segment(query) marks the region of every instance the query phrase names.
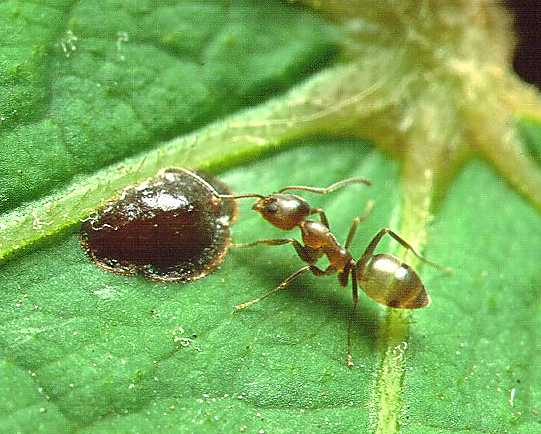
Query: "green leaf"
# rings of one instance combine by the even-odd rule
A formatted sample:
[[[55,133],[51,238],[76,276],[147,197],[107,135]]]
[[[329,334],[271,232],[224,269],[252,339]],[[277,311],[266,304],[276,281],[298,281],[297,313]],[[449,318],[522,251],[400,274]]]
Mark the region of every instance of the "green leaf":
[[[14,396],[13,409],[4,409],[5,431],[23,427],[30,414],[51,432],[84,428],[84,432],[129,432],[134,425],[144,432],[154,425],[171,432],[181,425],[185,431],[231,431],[239,429],[296,432],[305,430],[347,432],[369,429],[375,391],[385,320],[383,309],[363,295],[354,333],[354,356],[357,366],[352,372],[345,367],[346,319],[351,305],[349,289],[342,290],[334,278],[303,277],[289,289],[245,311],[233,315],[233,305],[254,298],[302,265],[292,249],[285,247],[233,250],[219,271],[190,285],[152,283],[141,278],[116,276],[95,268],[81,249],[76,233],[3,266],[2,348],[9,348],[3,368],[10,383],[2,385],[7,396]],[[434,301],[431,307],[417,313],[408,345],[392,347],[396,359],[406,358],[403,421],[405,432],[430,432],[446,426],[452,431],[497,432],[512,428],[516,432],[535,432],[536,418],[530,413],[540,401],[534,385],[539,384],[535,338],[539,325],[536,246],[541,242],[539,231],[532,232],[541,222],[539,215],[501,181],[485,164],[469,164],[450,191],[431,230],[429,256],[456,270],[449,276],[423,267],[421,273]],[[353,248],[356,258],[379,227],[393,225],[400,208],[397,165],[366,145],[328,142],[323,146],[296,149],[223,173],[222,178],[240,192],[248,185],[255,191],[272,191],[288,183],[322,185],[347,176],[367,176],[375,182],[373,188],[357,187],[313,200],[314,205],[324,207],[340,240],[344,238],[352,218],[361,213],[367,199],[376,200],[375,211],[358,235]],[[283,235],[277,230],[272,230],[245,203],[233,237],[238,242]],[[491,409],[490,415],[480,414],[475,403],[483,400]],[[512,389],[516,389],[513,407],[509,402]],[[494,208],[502,209],[494,220]]]
[[[227,432],[534,433],[541,431],[540,354],[537,350],[540,326],[539,270],[541,236],[540,95],[514,77],[508,66],[510,38],[500,6],[450,2],[418,8],[418,2],[343,4],[305,1],[313,10],[284,2],[160,2],[132,1],[31,3],[13,0],[2,3],[0,80],[5,91],[0,97],[0,279],[2,290],[0,309],[0,432],[46,433]],[[158,169],[177,164],[214,171],[237,192],[268,193],[289,184],[324,186],[351,175],[370,178],[374,186],[354,186],[323,196],[305,193],[311,204],[324,208],[339,241],[343,241],[353,218],[361,214],[370,199],[376,208],[359,230],[351,251],[356,259],[380,227],[393,228],[430,258],[455,270],[450,275],[425,266],[388,239],[378,249],[398,255],[418,270],[433,299],[430,308],[409,312],[381,307],[362,294],[353,332],[354,369],[345,367],[347,319],[351,309],[350,288],[341,288],[335,278],[305,275],[278,294],[234,315],[233,306],[262,295],[304,264],[289,246],[231,250],[219,270],[192,284],[159,283],[107,273],[92,264],[79,245],[77,222],[127,185],[153,175]],[[237,243],[285,235],[250,210],[250,200],[244,200],[232,236]]]
[[[524,142],[531,157],[538,162],[541,162],[541,142],[538,140],[541,135],[541,128],[540,124],[538,120],[534,119],[522,118],[524,119],[520,119],[518,126],[521,132]]]
[[[12,0],[1,4],[2,27],[0,35],[6,44],[0,53],[3,91],[0,100],[2,136],[0,140],[0,211],[5,211],[67,182],[76,174],[87,173],[192,130],[235,110],[263,100],[271,94],[280,92],[318,67],[323,67],[336,53],[333,28],[306,11],[284,8],[278,3],[263,4],[248,0],[231,3],[220,1],[155,2],[146,0],[131,2],[108,1],[100,3],[60,1],[43,4]]]
[[[360,405],[368,399],[369,387],[358,387],[359,381],[369,384],[377,367],[377,357],[373,350],[374,338],[367,330],[376,330],[378,308],[371,304],[360,319],[356,356],[365,368],[354,376],[345,366],[345,318],[349,309],[349,291],[332,291],[338,285],[334,279],[305,279],[290,290],[247,312],[233,314],[233,305],[253,297],[301,266],[292,249],[282,248],[232,252],[222,269],[207,278],[188,285],[158,284],[141,279],[118,276],[97,269],[87,258],[75,233],[48,247],[5,265],[2,270],[2,281],[6,283],[2,315],[4,347],[12,348],[7,359],[21,371],[31,376],[42,392],[27,404],[33,406],[37,415],[55,431],[65,427],[86,428],[89,432],[109,429],[116,432],[126,432],[133,423],[144,431],[145,424],[167,427],[181,426],[212,430],[237,430],[246,424],[249,431],[278,428],[285,423],[300,431],[305,424],[302,412],[321,409],[313,428],[339,411],[343,416],[340,427],[354,427]],[[338,145],[311,149],[301,148],[226,173],[222,178],[238,190],[249,184],[258,191],[270,191],[284,185],[285,180],[295,183],[326,184],[339,177],[362,175],[381,180],[373,190],[359,185],[357,192],[320,198],[314,202],[328,209],[337,232],[343,238],[353,217],[363,210],[364,198],[388,197],[377,207],[369,232],[359,237],[361,244],[376,227],[378,216],[385,217],[397,196],[392,187],[397,176],[396,165],[365,146]],[[243,204],[241,223],[234,230],[235,241],[247,241],[263,234],[275,237],[279,232],[270,230]],[[320,169],[308,172],[294,169],[300,164],[320,168],[321,156],[331,157],[334,150],[343,156]],[[11,413],[15,425],[20,423],[18,413]],[[365,164],[358,165],[359,154],[364,155]],[[63,414],[62,424],[55,416]]]
[[[437,302],[425,314],[417,314],[409,345],[403,397],[408,407],[403,416],[404,432],[438,432],[439,427],[446,427],[453,432],[537,432],[541,426],[538,409],[541,402],[538,388],[541,378],[537,367],[541,357],[537,345],[541,316],[539,266],[541,237],[539,213],[502,183],[500,178],[483,163],[476,161],[468,165],[454,183],[431,230],[430,253],[456,270],[453,276],[427,281]]]

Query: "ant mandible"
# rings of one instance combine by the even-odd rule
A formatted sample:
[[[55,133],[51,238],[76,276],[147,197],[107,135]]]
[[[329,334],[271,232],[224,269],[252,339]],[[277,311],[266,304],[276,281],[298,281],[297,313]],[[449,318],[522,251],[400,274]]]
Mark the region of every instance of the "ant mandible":
[[[289,230],[299,226],[304,244],[292,238],[258,240],[251,243],[236,245],[236,247],[249,247],[263,244],[272,246],[290,244],[294,247],[299,257],[308,264],[289,276],[276,287],[256,299],[234,306],[237,311],[248,307],[284,288],[296,278],[309,271],[318,277],[337,273],[340,285],[346,287],[351,274],[353,305],[348,322],[347,344],[348,348],[347,361],[348,368],[353,366],[351,351],[352,346],[351,339],[352,324],[358,303],[358,283],[368,296],[379,303],[393,308],[412,309],[427,307],[430,303],[430,298],[418,275],[410,266],[392,254],[374,254],[376,247],[385,235],[390,236],[422,261],[438,268],[442,267],[418,254],[415,249],[395,232],[388,228],[382,228],[372,239],[359,259],[355,261],[348,250],[354,238],[358,225],[368,216],[373,202],[368,203],[364,216],[354,218],[344,245],[342,247],[331,231],[326,214],[321,208],[312,208],[303,197],[285,192],[294,190],[322,194],[327,194],[343,187],[353,184],[364,184],[370,186],[372,182],[361,178],[349,178],[335,183],[325,188],[302,186],[289,186],[267,196],[255,193],[234,195],[215,194],[218,198],[227,199],[258,198],[251,208],[278,229]],[[314,265],[322,256],[326,256],[329,262],[328,268],[322,269]],[[309,220],[308,216],[318,213],[320,221]]]

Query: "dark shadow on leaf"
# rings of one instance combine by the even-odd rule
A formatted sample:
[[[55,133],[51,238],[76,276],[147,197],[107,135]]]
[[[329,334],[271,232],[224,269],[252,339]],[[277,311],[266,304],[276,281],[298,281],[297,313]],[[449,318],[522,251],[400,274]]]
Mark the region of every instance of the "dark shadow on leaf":
[[[319,318],[324,317],[341,327],[336,332],[338,336],[342,336],[346,341],[348,320],[352,307],[352,301],[345,302],[341,292],[351,297],[351,286],[343,288],[339,285],[335,275],[319,277],[308,273],[291,283],[286,289],[280,291],[281,297],[288,297],[285,301],[274,294],[261,303],[288,303],[305,304],[307,315],[304,319],[299,316],[299,324],[307,324],[306,318],[313,317]],[[231,255],[239,267],[251,267],[254,271],[254,285],[261,290],[257,293],[252,293],[251,297],[256,297],[277,286],[289,275],[303,266],[302,262],[298,262],[298,268],[292,265],[288,268],[276,267],[261,255],[249,255],[254,265],[247,263],[246,253]],[[353,323],[353,346],[367,346],[376,351],[377,347],[377,337],[380,326],[380,322],[376,308],[367,307],[367,303],[374,303],[363,296],[361,290],[361,297]],[[250,295],[238,302],[249,301]],[[314,288],[325,286],[324,292]],[[306,305],[307,300],[319,302]]]

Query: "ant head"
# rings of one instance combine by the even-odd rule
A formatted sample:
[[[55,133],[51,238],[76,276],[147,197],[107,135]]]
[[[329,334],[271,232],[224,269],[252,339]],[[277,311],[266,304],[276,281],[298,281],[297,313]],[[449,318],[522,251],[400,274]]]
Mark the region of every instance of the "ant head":
[[[252,209],[260,213],[263,218],[276,227],[285,230],[289,230],[300,224],[310,213],[310,206],[304,199],[296,195],[275,193],[258,199],[252,207]]]

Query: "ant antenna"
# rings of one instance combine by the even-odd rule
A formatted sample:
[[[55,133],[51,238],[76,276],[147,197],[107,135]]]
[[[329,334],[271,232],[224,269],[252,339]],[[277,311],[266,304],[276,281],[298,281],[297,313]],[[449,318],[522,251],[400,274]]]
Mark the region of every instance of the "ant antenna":
[[[349,178],[337,182],[325,188],[314,187],[304,186],[291,186],[285,187],[279,190],[278,193],[282,193],[288,190],[300,190],[320,194],[327,194],[338,189],[351,184],[364,184],[370,187],[372,184],[369,180],[361,178]]]
[[[242,194],[238,195],[220,194],[213,186],[200,176],[194,172],[191,171],[185,168],[178,168],[182,171],[191,176],[198,182],[204,186],[216,197],[222,199],[231,199],[250,198],[255,197],[263,199],[267,196],[259,194]]]
[[[196,173],[185,168],[179,168],[177,169],[187,174],[192,177],[198,182],[211,191],[212,194],[218,197],[222,197],[221,196],[212,185]]]
[[[264,199],[267,197],[265,196],[260,194],[256,194],[254,193],[252,194],[248,194],[232,195],[220,194],[216,195],[220,198],[227,199],[232,199],[251,198],[257,198]]]

